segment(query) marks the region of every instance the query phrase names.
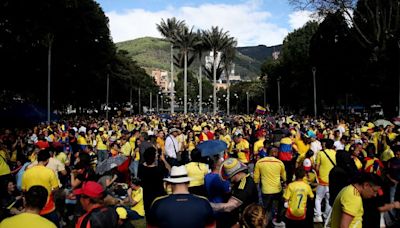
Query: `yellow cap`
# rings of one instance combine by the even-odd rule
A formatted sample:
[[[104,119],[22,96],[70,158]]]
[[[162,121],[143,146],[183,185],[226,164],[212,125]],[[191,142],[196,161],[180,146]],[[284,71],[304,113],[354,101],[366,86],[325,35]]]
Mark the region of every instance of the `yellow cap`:
[[[121,207],[117,207],[116,210],[117,213],[119,217],[119,219],[127,219],[127,212],[125,208]]]
[[[361,128],[361,132],[365,133],[366,132],[368,131],[369,127],[365,126]]]

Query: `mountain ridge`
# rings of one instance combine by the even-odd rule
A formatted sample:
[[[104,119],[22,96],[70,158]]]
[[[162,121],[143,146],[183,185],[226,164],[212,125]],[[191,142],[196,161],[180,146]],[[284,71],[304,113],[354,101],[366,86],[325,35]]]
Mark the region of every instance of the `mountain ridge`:
[[[164,39],[152,37],[143,37],[135,39],[116,43],[118,49],[127,51],[129,56],[141,66],[151,73],[151,70],[158,69],[169,71],[170,67],[170,44],[166,41]],[[258,78],[260,74],[260,68],[263,62],[268,58],[272,57],[272,53],[279,45],[271,47],[268,47],[264,45],[260,45],[256,46],[237,47],[237,54],[234,61],[235,67],[235,74],[240,75],[243,80],[254,80]],[[198,59],[196,59],[192,66],[188,69],[196,70],[198,65]]]

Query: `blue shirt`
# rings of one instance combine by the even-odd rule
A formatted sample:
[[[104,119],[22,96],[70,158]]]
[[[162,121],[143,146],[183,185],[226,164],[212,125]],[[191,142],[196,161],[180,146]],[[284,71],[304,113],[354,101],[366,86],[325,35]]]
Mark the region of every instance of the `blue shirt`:
[[[218,174],[214,173],[210,173],[205,176],[205,180],[204,183],[208,196],[209,201],[213,203],[221,203],[225,202],[224,198],[230,190],[230,185],[229,181],[223,181]]]

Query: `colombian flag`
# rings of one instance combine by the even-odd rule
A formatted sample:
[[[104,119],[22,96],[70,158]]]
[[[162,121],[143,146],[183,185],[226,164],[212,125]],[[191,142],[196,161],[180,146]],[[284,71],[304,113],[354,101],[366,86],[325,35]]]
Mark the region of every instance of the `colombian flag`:
[[[257,105],[256,109],[256,113],[259,114],[263,115],[264,113],[265,115],[266,110],[267,109],[259,105]]]

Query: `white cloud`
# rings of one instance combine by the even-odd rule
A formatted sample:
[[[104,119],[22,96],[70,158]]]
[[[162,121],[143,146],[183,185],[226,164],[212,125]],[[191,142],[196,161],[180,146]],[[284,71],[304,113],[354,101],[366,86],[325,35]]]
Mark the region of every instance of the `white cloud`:
[[[162,18],[165,19],[172,17],[182,20],[185,20],[188,25],[201,29],[208,29],[212,26],[218,26],[229,32],[233,36],[237,38],[239,46],[243,46],[263,44],[270,46],[271,45],[281,44],[283,39],[289,30],[267,21],[273,16],[270,12],[259,10],[261,1],[253,0],[245,3],[237,4],[210,4],[206,3],[198,6],[186,6],[178,8],[168,7],[164,10],[152,12],[141,9],[132,9],[121,12],[112,11],[106,13],[110,20],[110,28],[113,39],[116,42],[133,39],[146,36],[161,37],[156,28],[156,24],[160,22]]]
[[[300,28],[308,22],[308,21],[313,20],[314,20],[312,16],[313,13],[310,11],[305,10],[303,11],[296,11],[290,14],[289,15],[289,24],[292,30]]]

